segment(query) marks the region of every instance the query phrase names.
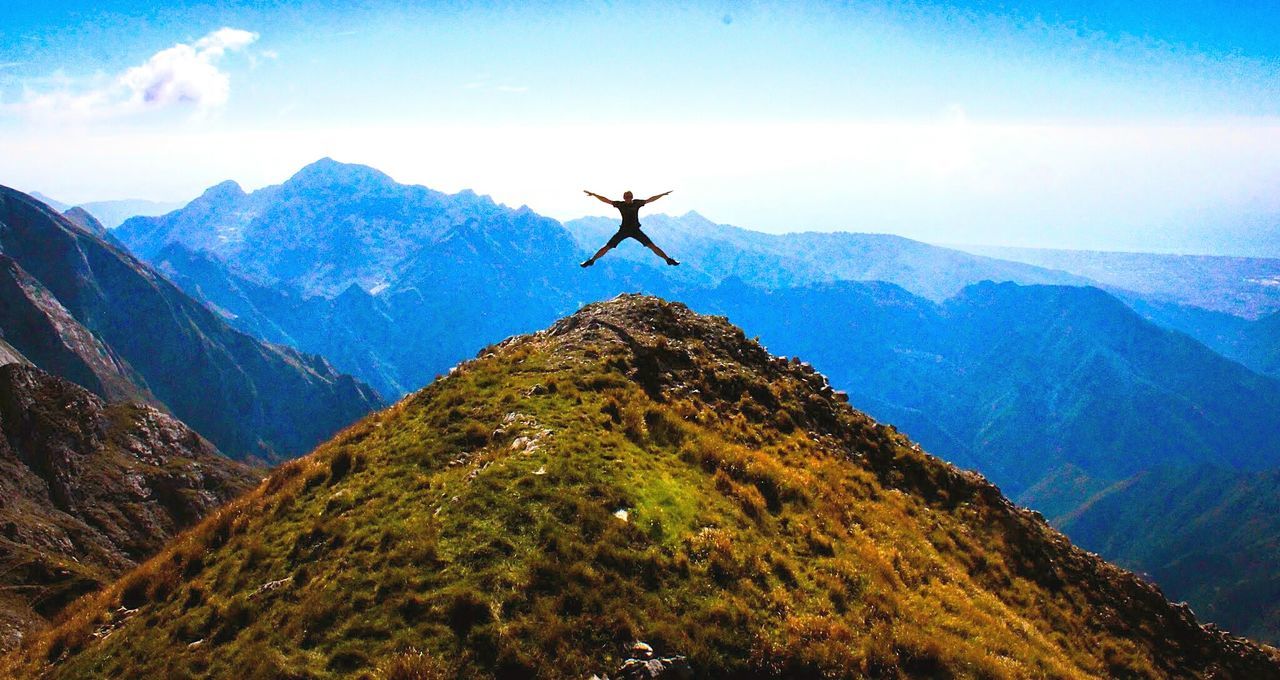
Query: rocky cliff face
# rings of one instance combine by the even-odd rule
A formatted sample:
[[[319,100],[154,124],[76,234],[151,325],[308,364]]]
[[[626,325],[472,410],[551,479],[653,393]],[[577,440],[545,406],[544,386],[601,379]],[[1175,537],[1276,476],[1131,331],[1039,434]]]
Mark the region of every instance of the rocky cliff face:
[[[1143,580],[1075,547],[1035,514],[1015,507],[984,479],[934,459],[898,432],[854,410],[809,365],[772,356],[726,321],[647,297],[626,296],[584,308],[546,330],[493,345],[430,386],[361,422],[196,527],[99,595],[81,601],[59,627],[29,644],[6,670],[19,677],[349,677],[381,668],[430,667],[447,677],[580,677],[618,664],[617,652],[636,638],[686,656],[698,677],[790,678],[920,677],[1191,678],[1276,678],[1280,671],[1275,651],[1206,627]]]
[[[4,304],[0,308],[0,334],[32,362],[57,375],[62,376],[107,399],[140,401],[159,404],[147,388],[145,379],[100,339],[75,319],[53,294],[12,259],[0,253],[0,298]]]
[[[26,365],[30,365],[30,362],[19,352],[9,344],[0,338],[0,366],[2,366],[14,363]]]
[[[104,396],[153,399],[232,456],[278,459],[300,454],[382,403],[372,389],[337,371],[319,357],[264,343],[231,328],[219,317],[122,249],[75,225],[40,202],[11,189],[0,186],[0,318],[0,330],[6,340],[37,365],[63,375]]]
[[[76,385],[31,366],[12,364],[0,368],[0,650],[12,648],[27,631],[40,628],[74,598],[109,581],[158,549],[165,541],[221,504],[252,487],[258,478],[253,470],[221,456],[211,444],[173,418],[149,406],[133,403],[108,403]]]

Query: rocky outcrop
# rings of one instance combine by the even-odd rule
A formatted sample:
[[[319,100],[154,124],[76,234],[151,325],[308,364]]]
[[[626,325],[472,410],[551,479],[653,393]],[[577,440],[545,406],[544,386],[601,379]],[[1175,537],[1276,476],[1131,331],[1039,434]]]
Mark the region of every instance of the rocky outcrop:
[[[14,363],[30,365],[30,362],[19,352],[0,337],[0,366],[2,366]]]
[[[630,657],[623,661],[614,674],[601,676],[592,675],[590,680],[689,680],[695,676],[685,656],[656,657],[652,647],[643,641],[632,644]]]
[[[210,443],[173,418],[152,407],[135,403],[109,403],[70,382],[30,366],[11,364],[0,368],[0,650],[11,647],[30,629],[40,627],[77,596],[100,586],[158,549],[170,537],[231,498],[249,489],[259,477],[254,470],[221,456]]]

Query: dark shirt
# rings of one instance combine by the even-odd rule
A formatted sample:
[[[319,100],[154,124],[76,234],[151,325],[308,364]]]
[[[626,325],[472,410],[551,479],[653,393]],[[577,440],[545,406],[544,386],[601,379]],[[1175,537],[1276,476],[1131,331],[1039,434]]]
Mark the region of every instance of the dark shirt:
[[[621,228],[626,229],[639,229],[641,225],[638,218],[638,210],[646,203],[644,200],[634,199],[630,202],[624,201],[612,201],[611,204],[620,211],[622,218]]]

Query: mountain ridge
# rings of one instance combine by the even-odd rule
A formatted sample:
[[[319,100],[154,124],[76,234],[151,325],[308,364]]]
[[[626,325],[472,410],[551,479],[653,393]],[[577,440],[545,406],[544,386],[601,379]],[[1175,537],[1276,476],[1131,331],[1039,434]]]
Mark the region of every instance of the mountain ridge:
[[[323,359],[282,346],[265,344],[235,329],[122,248],[79,227],[36,200],[6,187],[0,187],[0,252],[14,281],[29,283],[5,288],[30,313],[9,321],[29,330],[36,323],[50,332],[26,333],[5,332],[9,342],[38,365],[44,360],[36,350],[44,343],[57,347],[77,333],[81,365],[100,363],[105,356],[114,367],[125,363],[143,379],[131,381],[231,456],[271,459],[296,455],[382,402],[366,385],[336,371]],[[89,380],[86,386],[113,397],[115,392]],[[48,363],[54,372],[76,362]],[[106,375],[111,371],[97,370],[89,377]]]

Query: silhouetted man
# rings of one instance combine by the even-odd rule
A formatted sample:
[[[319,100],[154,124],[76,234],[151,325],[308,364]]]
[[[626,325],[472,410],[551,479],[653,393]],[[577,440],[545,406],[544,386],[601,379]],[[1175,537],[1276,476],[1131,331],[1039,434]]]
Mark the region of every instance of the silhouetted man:
[[[621,211],[622,221],[618,230],[603,247],[579,266],[586,267],[592,266],[596,260],[628,238],[632,238],[644,245],[657,255],[665,260],[668,265],[674,266],[681,264],[669,256],[650,240],[648,236],[641,231],[638,213],[640,207],[657,200],[671,193],[671,190],[642,200],[635,200],[631,191],[625,191],[622,201],[614,201],[596,193],[583,190],[586,194],[611,205]]]

